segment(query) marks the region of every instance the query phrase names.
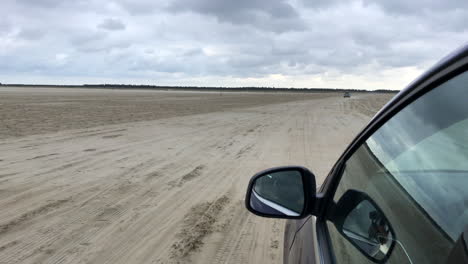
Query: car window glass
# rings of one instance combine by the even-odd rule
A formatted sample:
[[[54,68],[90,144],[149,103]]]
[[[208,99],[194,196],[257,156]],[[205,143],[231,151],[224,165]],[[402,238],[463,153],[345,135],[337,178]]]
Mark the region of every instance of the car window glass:
[[[335,203],[349,189],[359,190],[370,196],[381,208],[395,231],[395,240],[397,244],[389,256],[388,263],[445,263],[450,255],[455,243],[468,223],[468,128],[468,73],[463,73],[422,96],[395,115],[367,140],[348,160],[340,183],[334,196]],[[327,223],[335,256],[338,263],[372,263],[339,234],[332,223]]]

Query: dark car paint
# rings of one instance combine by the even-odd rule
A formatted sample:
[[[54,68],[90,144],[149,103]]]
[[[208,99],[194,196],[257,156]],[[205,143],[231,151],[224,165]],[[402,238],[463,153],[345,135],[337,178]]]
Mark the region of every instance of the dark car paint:
[[[304,263],[316,263],[316,251],[315,253],[316,245],[315,236],[311,235],[296,235],[293,242],[294,249],[289,247],[288,250],[283,252],[283,261],[285,264]],[[311,216],[302,220],[298,230],[299,234],[315,234],[315,217]],[[287,222],[293,222],[292,220]],[[294,222],[299,222],[298,220]]]
[[[325,224],[324,213],[327,206],[331,201],[341,176],[341,172],[347,160],[362,143],[397,112],[428,91],[457,74],[468,69],[468,44],[463,46],[444,58],[401,91],[379,111],[369,123],[357,136],[342,154],[321,186],[317,195],[319,198],[316,202],[316,216],[307,217],[303,219],[287,221],[285,230],[283,259],[284,263],[316,263],[319,258],[321,263],[333,263],[333,254],[330,250],[329,238]]]

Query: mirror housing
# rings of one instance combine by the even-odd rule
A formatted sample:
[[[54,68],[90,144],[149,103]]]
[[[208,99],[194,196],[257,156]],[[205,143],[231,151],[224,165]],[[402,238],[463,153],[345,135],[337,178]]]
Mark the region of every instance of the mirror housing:
[[[254,175],[251,179],[248,186],[245,201],[245,205],[248,210],[258,216],[273,218],[294,219],[301,219],[313,213],[315,204],[316,184],[314,175],[306,168],[299,166],[285,166],[272,168],[262,171]]]
[[[373,262],[378,263],[384,263],[389,258],[396,243],[396,238],[395,233],[388,220],[381,209],[377,205],[368,195],[362,192],[354,190],[348,190],[343,195],[335,206],[330,218],[341,235],[346,239],[364,255]]]

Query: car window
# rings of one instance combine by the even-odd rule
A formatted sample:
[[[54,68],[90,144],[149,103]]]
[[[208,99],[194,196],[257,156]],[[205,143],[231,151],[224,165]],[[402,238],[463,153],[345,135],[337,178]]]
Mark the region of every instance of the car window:
[[[439,86],[417,99],[394,116],[373,134],[346,162],[342,178],[333,199],[336,203],[347,190],[356,190],[366,193],[380,207],[394,231],[395,246],[386,263],[446,263],[457,240],[468,223],[468,73],[465,72]],[[373,263],[360,252],[338,232],[333,224],[329,220],[327,224],[334,253],[337,263]]]

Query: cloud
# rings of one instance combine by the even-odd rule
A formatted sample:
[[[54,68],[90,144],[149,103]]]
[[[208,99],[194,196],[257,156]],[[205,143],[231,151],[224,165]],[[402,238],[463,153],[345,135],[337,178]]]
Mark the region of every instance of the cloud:
[[[249,25],[263,30],[267,30],[279,33],[298,30],[304,30],[306,27],[295,8],[290,4],[283,0],[248,0],[228,1],[206,0],[176,0],[169,5],[168,10],[174,13],[187,12],[191,12],[216,18],[220,22],[230,23],[236,25]]]
[[[9,33],[12,29],[12,24],[3,17],[4,18],[0,18],[0,37]]]
[[[56,7],[62,3],[64,1],[58,0],[18,0],[18,2],[26,6],[40,7],[49,8]]]
[[[316,9],[327,9],[333,7],[337,6],[336,5],[349,3],[349,0],[316,0],[312,1],[306,0],[301,0],[301,4],[302,4],[306,7]]]
[[[165,1],[143,0],[136,1],[130,0],[115,0],[115,2],[119,5],[126,11],[132,15],[136,16],[145,15],[150,15],[152,14],[159,9],[160,9],[164,8],[167,4],[163,2]]]
[[[19,38],[27,40],[38,40],[42,38],[45,34],[45,33],[42,29],[34,28],[24,28],[19,31],[17,35]]]
[[[452,50],[465,42],[468,34],[468,2],[424,0],[405,1],[333,0],[329,1],[257,0],[222,1],[208,0],[185,0],[143,1],[115,0],[104,2],[97,0],[58,1],[54,0],[4,0],[0,12],[0,81],[22,82],[36,79],[53,83],[74,82],[86,83],[112,80],[116,82],[194,85],[241,85],[313,87],[341,87],[349,85],[355,88],[402,88],[425,69]]]
[[[368,0],[364,0],[364,3],[368,5],[377,5],[387,12],[394,14],[402,15],[415,14],[420,14],[425,11],[446,12],[446,11],[466,9],[468,8],[468,2],[463,0],[446,0],[442,1],[436,0],[420,0],[416,1],[396,0],[390,1],[382,0],[372,1]]]
[[[97,26],[98,28],[112,31],[125,30],[126,27],[124,23],[118,19],[108,18],[104,20]]]

